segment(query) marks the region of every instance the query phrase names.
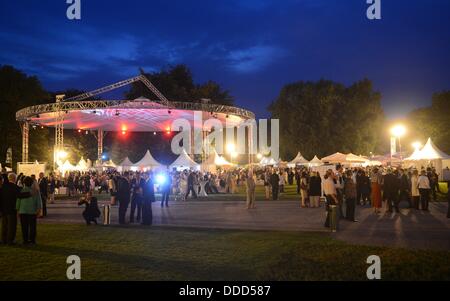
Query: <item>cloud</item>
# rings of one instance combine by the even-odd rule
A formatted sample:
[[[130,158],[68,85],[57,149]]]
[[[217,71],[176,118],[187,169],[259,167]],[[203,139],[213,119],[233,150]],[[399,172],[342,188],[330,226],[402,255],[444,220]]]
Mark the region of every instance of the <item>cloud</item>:
[[[246,73],[258,71],[263,69],[269,65],[273,62],[279,59],[285,55],[285,51],[279,47],[273,46],[253,46],[248,48],[242,49],[238,49],[230,51],[227,57],[228,65],[232,70],[239,72]]]

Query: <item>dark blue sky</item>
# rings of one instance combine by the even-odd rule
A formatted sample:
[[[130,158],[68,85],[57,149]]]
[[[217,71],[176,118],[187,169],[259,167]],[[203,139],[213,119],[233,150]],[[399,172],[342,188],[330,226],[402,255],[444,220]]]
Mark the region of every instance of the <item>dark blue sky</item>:
[[[376,89],[382,93],[385,112],[391,118],[403,116],[412,108],[429,105],[432,93],[450,88],[450,0],[382,0],[382,21],[369,21],[366,17],[366,0],[204,0],[118,1],[82,0],[82,21],[69,21],[66,17],[66,0],[0,0],[0,64],[11,64],[30,74],[38,75],[47,89],[60,90],[67,88],[91,89],[136,75],[140,66],[147,71],[157,70],[169,64],[185,63],[192,69],[196,81],[201,82],[211,79],[220,83],[235,96],[237,105],[253,110],[260,117],[267,117],[266,107],[278,94],[283,85],[298,80],[330,79],[348,84],[364,77],[371,79]]]

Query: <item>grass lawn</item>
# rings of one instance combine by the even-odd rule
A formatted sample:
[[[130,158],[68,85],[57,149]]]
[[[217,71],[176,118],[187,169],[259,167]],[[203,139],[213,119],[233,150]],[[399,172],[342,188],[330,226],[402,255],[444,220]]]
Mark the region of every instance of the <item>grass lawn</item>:
[[[65,280],[67,264],[65,259],[70,255],[78,255],[81,259],[81,276],[83,280],[365,280],[367,267],[366,258],[372,254],[380,256],[382,280],[450,280],[450,252],[426,251],[419,251],[382,247],[355,246],[332,239],[327,233],[272,232],[262,231],[218,230],[169,227],[159,227],[145,228],[141,227],[95,226],[52,224],[54,225],[38,225],[38,246],[0,246],[0,280]]]

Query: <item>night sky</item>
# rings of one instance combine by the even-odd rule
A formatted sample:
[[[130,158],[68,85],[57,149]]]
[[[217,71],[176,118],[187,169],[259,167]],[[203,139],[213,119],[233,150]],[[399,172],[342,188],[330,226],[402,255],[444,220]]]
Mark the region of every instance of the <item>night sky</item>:
[[[393,118],[404,116],[412,108],[429,105],[432,93],[450,88],[450,0],[382,0],[382,20],[371,21],[366,18],[366,0],[204,0],[150,1],[124,0],[118,1],[82,0],[81,21],[71,21],[66,18],[66,0],[0,0],[0,64],[10,64],[29,74],[38,76],[46,88],[53,91],[69,88],[91,89],[137,75],[139,66],[146,71],[156,71],[165,66],[183,63],[190,67],[197,82],[203,82],[210,79],[219,82],[235,96],[237,105],[253,110],[260,117],[268,117],[266,107],[278,94],[283,85],[299,80],[329,79],[349,84],[364,77],[371,79],[375,87],[383,96],[382,104],[388,117]]]

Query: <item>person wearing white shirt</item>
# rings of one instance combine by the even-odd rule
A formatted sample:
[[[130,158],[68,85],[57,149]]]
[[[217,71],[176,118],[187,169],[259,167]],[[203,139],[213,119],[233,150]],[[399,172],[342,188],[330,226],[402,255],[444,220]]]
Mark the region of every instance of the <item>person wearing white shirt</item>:
[[[412,204],[412,208],[417,209],[418,211],[419,207],[420,193],[419,194],[418,181],[419,177],[418,172],[417,170],[414,170],[411,177],[411,190]]]
[[[327,217],[326,215],[325,227],[330,227],[330,205],[335,205],[339,207],[339,204],[337,196],[336,185],[334,181],[335,176],[332,170],[330,169],[326,171],[325,180],[323,184],[323,189],[326,199]],[[337,218],[339,218],[339,214],[337,214]]]
[[[421,205],[421,209],[425,211],[428,211],[429,196],[431,188],[429,179],[426,174],[425,170],[422,170],[421,173],[420,177],[418,179],[418,185],[417,185],[419,190]]]

